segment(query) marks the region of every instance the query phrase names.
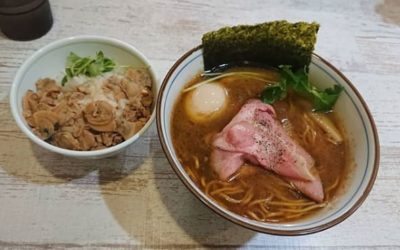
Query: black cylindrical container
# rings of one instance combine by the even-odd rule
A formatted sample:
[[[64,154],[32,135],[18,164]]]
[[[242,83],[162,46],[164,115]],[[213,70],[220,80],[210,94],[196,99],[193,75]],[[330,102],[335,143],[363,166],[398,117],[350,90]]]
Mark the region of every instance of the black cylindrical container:
[[[19,40],[23,41],[36,39],[42,36],[48,32],[53,24],[53,20],[50,5],[48,0],[0,0],[0,28],[4,35],[14,40]]]

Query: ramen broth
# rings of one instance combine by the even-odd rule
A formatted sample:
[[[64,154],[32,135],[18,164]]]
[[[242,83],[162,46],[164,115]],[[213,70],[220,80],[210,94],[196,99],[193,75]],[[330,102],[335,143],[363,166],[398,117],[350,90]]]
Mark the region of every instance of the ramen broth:
[[[185,99],[189,93],[182,93],[175,104],[172,116],[171,130],[174,148],[181,163],[191,178],[201,190],[224,207],[238,214],[258,221],[275,222],[286,222],[312,215],[327,205],[334,197],[342,183],[346,168],[346,136],[343,143],[337,144],[332,143],[321,128],[312,120],[309,114],[312,109],[311,103],[302,97],[290,92],[286,98],[272,105],[276,112],[277,118],[281,123],[288,135],[306,150],[315,159],[315,166],[321,178],[325,195],[324,202],[318,203],[301,194],[294,186],[274,173],[263,168],[246,163],[227,181],[221,181],[210,165],[210,158],[213,136],[224,128],[239,111],[242,106],[248,99],[259,98],[261,93],[265,86],[265,82],[258,80],[241,77],[226,77],[218,81],[227,90],[227,104],[222,112],[205,121],[193,121],[186,111],[185,106]],[[251,68],[252,71],[265,74],[266,78],[276,80],[279,75],[273,70]],[[338,129],[342,127],[332,111],[328,116]],[[185,87],[193,85],[205,79],[199,75],[190,81]]]

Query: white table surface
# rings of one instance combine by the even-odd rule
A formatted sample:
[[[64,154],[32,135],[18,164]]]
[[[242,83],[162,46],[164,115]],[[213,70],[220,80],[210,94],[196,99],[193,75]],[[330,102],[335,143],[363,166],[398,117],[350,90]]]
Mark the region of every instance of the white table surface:
[[[333,1],[304,0],[292,1],[283,0],[267,1],[224,1],[186,0],[179,1],[87,0],[51,0],[55,21],[52,30],[42,38],[29,42],[14,42],[0,35],[0,248],[125,248],[179,248],[183,249],[206,248],[341,249],[400,249],[400,1],[347,0]],[[366,201],[350,218],[335,227],[316,234],[298,237],[283,237],[261,234],[234,225],[215,214],[196,199],[184,186],[171,169],[161,149],[154,124],[139,142],[117,157],[100,161],[78,161],[49,153],[34,145],[19,131],[10,114],[8,102],[9,90],[14,74],[23,61],[37,49],[57,39],[83,34],[111,36],[130,43],[147,55],[161,80],[177,58],[191,48],[199,44],[203,33],[227,25],[262,22],[277,19],[316,21],[321,24],[315,51],[338,67],[356,86],[364,97],[376,121],[381,142],[381,161],[379,174],[373,189]]]

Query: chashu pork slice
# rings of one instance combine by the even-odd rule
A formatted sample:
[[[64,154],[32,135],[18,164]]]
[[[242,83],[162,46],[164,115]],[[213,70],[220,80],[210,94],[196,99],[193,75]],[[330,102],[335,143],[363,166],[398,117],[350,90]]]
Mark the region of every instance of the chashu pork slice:
[[[213,144],[213,150],[211,156],[211,165],[222,180],[226,180],[238,170],[242,166],[245,161],[257,165],[274,172],[288,181],[293,183],[298,190],[310,198],[318,202],[322,202],[324,198],[323,187],[319,176],[314,166],[314,160],[305,150],[286,134],[283,128],[276,119],[275,111],[272,106],[263,103],[259,100],[253,99],[245,103],[238,113],[224,129],[214,137]]]

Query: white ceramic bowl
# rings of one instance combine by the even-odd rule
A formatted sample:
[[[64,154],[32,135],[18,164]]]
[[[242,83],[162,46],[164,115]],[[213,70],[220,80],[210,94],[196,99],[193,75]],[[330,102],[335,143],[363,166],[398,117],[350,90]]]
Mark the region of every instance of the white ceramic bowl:
[[[204,203],[214,211],[233,222],[248,228],[265,233],[284,235],[300,235],[318,232],[338,224],[352,214],[362,203],[366,198],[372,187],[377,174],[379,162],[379,145],[377,132],[371,115],[365,103],[358,92],[348,79],[329,63],[314,53],[310,67],[310,81],[323,89],[338,83],[345,88],[335,106],[347,132],[354,151],[354,158],[356,165],[348,181],[346,189],[343,194],[327,208],[312,217],[290,223],[277,224],[260,222],[240,216],[224,208],[202,192],[190,178],[179,161],[172,143],[171,132],[171,112],[179,94],[185,84],[197,74],[203,71],[203,61],[201,47],[197,47],[182,56],[173,66],[163,81],[157,103],[157,127],[163,148],[173,168],[185,185]]]
[[[127,140],[114,146],[104,149],[92,151],[77,151],[65,149],[52,145],[40,139],[31,131],[22,114],[22,99],[28,89],[36,90],[35,83],[39,78],[47,77],[58,78],[62,75],[65,67],[66,59],[70,52],[83,56],[93,56],[99,50],[103,51],[106,56],[111,58],[121,65],[130,65],[139,67],[148,66],[153,82],[152,88],[155,98],[158,93],[159,85],[157,81],[153,70],[149,62],[144,55],[131,45],[116,39],[98,36],[77,36],[60,40],[49,44],[35,52],[32,56],[25,61],[18,71],[15,77],[11,88],[10,99],[10,105],[13,116],[17,124],[24,133],[34,142],[38,145],[50,151],[64,155],[79,158],[101,158],[113,155],[121,151],[134,142],[146,131],[153,121],[155,117],[155,108],[153,108],[151,117],[144,127],[136,134]]]

